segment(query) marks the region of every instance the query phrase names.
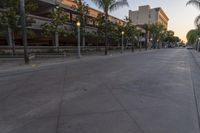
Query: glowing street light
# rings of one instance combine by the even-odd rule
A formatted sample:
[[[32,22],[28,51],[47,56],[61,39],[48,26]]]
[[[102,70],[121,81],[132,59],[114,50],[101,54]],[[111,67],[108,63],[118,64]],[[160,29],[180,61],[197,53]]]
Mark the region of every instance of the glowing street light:
[[[81,58],[81,53],[80,40],[80,29],[81,23],[78,21],[77,20],[76,27],[77,25],[78,37],[78,45],[77,43],[78,47],[78,58]]]
[[[78,20],[76,24],[78,28],[79,26],[80,28],[81,24]]]
[[[59,9],[59,5],[56,5],[55,8],[58,9]]]

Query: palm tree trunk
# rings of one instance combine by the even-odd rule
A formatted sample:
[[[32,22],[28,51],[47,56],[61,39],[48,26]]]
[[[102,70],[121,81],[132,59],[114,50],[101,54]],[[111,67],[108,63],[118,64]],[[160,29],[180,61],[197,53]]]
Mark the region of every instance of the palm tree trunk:
[[[139,45],[139,38],[138,38],[136,46],[138,49]]]
[[[15,36],[13,31],[12,34],[12,52],[14,57],[16,55],[15,48]]]
[[[157,41],[157,49],[160,49],[160,43],[161,42]]]
[[[198,46],[199,42],[197,39],[195,49],[198,50]]]
[[[84,48],[86,44],[85,43],[85,35],[83,35],[82,38],[82,45]]]
[[[134,41],[132,41],[131,50],[133,53],[134,51]]]
[[[153,49],[157,48],[156,47],[156,42],[154,38],[153,43]]]
[[[14,33],[10,27],[8,27],[8,43],[10,47],[11,45],[12,49],[12,56],[15,56],[15,44],[14,37]]]
[[[58,32],[55,32],[55,45],[57,52],[59,49],[59,36]]]
[[[137,35],[137,42],[136,47],[139,48],[140,48],[140,37],[141,36]]]
[[[96,52],[98,52],[99,40],[99,36],[97,39],[96,48]]]
[[[82,45],[84,48],[86,44],[85,43],[85,28],[83,28],[82,37]]]
[[[156,49],[156,38],[154,34],[153,37],[153,49]]]
[[[149,32],[147,31],[145,38],[145,50],[149,49],[148,48],[149,38]]]

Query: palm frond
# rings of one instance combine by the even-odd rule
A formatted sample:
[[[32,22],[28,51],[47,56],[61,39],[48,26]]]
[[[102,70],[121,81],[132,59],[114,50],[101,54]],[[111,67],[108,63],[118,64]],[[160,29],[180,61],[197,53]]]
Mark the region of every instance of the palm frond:
[[[99,7],[97,8],[104,9],[105,8],[105,4],[104,0],[90,0],[97,6]]]
[[[109,8],[110,12],[111,12],[121,7],[125,6],[129,6],[128,2],[126,1],[128,0],[121,0],[115,1],[117,0],[111,0],[112,2]]]
[[[198,15],[195,19],[194,23],[197,28],[200,27],[200,15]]]
[[[190,0],[185,4],[188,5],[193,5],[197,7],[199,10],[200,8],[200,0]]]

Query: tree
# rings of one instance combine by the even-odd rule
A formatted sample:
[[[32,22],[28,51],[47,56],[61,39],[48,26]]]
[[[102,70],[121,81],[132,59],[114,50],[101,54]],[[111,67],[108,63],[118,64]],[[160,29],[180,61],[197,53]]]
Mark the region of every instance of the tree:
[[[195,43],[197,38],[198,38],[198,30],[197,29],[193,29],[189,31],[186,36],[188,43],[193,44]]]
[[[80,29],[81,27],[82,39],[82,45],[85,46],[85,32],[86,20],[87,22],[86,17],[88,13],[89,15],[88,5],[89,4],[87,4],[82,0],[74,0],[74,3],[77,4],[72,6],[72,7],[78,14],[78,15],[76,19],[78,20],[76,21],[80,21],[81,25]]]
[[[106,25],[107,27],[108,19],[108,15],[109,17],[108,13],[117,9],[126,5],[128,6],[128,4],[127,0],[90,0],[93,2],[101,9],[104,11],[105,19],[105,55],[107,55],[108,45],[107,31],[108,32]]]
[[[173,39],[174,42],[177,43],[181,41],[181,40],[178,36],[174,36]]]
[[[0,15],[0,25],[6,32],[7,30],[7,41],[10,47],[11,46],[12,48],[12,54],[15,55],[15,32],[16,32],[18,28],[20,23],[19,6],[19,0],[1,0],[0,3],[1,6],[0,7],[3,9]],[[30,12],[36,10],[37,8],[37,0],[26,0],[25,7],[27,9],[25,9],[27,17],[27,22],[29,25],[30,26],[33,22],[34,24],[33,18],[29,17]]]
[[[135,39],[136,33],[135,35],[136,28],[133,24],[132,26],[132,22],[131,19],[126,16],[124,20],[126,21],[124,28],[125,34],[125,38],[127,38],[127,40],[131,42],[131,51],[134,52],[134,46],[136,38]]]
[[[121,37],[122,27],[121,25],[117,23],[113,23],[109,21],[106,24],[105,17],[101,12],[100,14],[98,14],[96,21],[97,19],[97,27],[98,41],[102,40],[106,38],[106,34],[107,36],[107,38],[112,40],[118,43],[119,45]],[[107,30],[107,33],[106,32]]]
[[[185,4],[188,5],[193,5],[199,9],[200,9],[200,0],[190,0]],[[200,15],[199,15],[195,18],[195,22],[194,20],[196,26],[198,27],[200,24]]]
[[[165,29],[164,25],[163,25],[159,23],[153,23],[150,25],[150,29],[148,30],[150,30],[150,34],[152,38],[152,43],[153,43],[152,47],[155,48],[160,48],[160,44],[161,38],[163,34],[166,29]]]
[[[97,27],[98,43],[101,39],[102,40],[106,38],[105,34],[106,35],[105,33],[106,29],[104,28],[107,28],[107,35],[110,42],[118,43],[118,46],[121,45],[122,33],[122,31],[125,31],[124,27],[125,26],[118,23],[114,23],[110,21],[109,20],[106,24],[105,20],[105,16],[104,15],[100,13],[100,15],[99,13],[96,19],[97,23]]]
[[[109,22],[107,25],[108,33],[107,35],[111,38],[109,39],[113,39],[114,41],[114,42],[118,43],[118,46],[122,45],[121,38],[122,40],[122,31],[124,31],[124,26],[120,25],[121,24]]]
[[[161,41],[167,43],[169,47],[170,46],[172,45],[170,44],[175,44],[181,41],[180,38],[174,35],[174,31],[171,30],[163,32],[161,39]]]
[[[147,51],[149,39],[150,25],[148,24],[144,24],[143,27],[145,31],[145,48]]]
[[[97,23],[97,37],[98,35],[97,46],[101,40],[105,39],[105,18],[103,14],[99,13],[96,19]]]
[[[67,29],[68,31],[66,24],[66,23],[68,20],[68,15],[66,15],[63,9],[58,6],[60,5],[55,5],[52,10],[49,16],[51,18],[50,22],[45,23],[42,25],[41,26],[42,29],[44,34],[47,35],[54,35],[54,42],[57,49],[59,48],[59,34],[67,35],[68,34]]]
[[[135,37],[137,41],[137,48],[138,46],[141,50],[141,45],[140,40],[141,42],[140,37],[141,39],[142,30],[141,29],[137,29],[136,27],[135,32]]]

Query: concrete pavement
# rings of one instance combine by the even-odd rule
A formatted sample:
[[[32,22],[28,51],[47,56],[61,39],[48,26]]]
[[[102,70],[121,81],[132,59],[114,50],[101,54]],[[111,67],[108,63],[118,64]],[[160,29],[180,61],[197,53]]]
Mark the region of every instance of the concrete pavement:
[[[81,60],[78,61],[45,66],[38,68],[31,68],[27,70],[19,70],[6,73],[0,74],[0,129],[1,133],[199,133],[198,118],[198,111],[196,108],[195,98],[199,101],[199,86],[198,79],[200,71],[197,64],[199,59],[196,52],[192,53],[185,49],[163,49],[154,51],[132,54],[132,53],[121,55]],[[195,90],[197,95],[193,95]]]

